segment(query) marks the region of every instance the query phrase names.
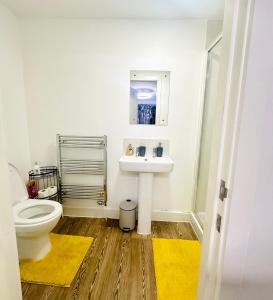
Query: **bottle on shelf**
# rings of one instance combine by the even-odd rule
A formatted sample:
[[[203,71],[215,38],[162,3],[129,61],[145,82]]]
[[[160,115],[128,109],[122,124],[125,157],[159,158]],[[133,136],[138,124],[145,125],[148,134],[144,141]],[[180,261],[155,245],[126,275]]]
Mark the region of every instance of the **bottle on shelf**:
[[[37,161],[36,161],[34,165],[34,174],[40,174],[40,167]]]
[[[129,144],[127,148],[126,155],[129,156],[133,156],[134,154],[134,150],[131,144]]]
[[[157,157],[162,157],[163,155],[163,149],[161,141],[158,145],[158,146],[156,149],[157,154],[156,152],[157,156],[156,154]]]

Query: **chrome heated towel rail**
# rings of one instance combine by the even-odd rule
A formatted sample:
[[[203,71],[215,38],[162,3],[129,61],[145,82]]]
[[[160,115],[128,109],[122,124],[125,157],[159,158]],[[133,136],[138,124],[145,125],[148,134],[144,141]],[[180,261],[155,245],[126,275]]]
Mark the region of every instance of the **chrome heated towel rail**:
[[[57,145],[58,165],[60,177],[61,200],[66,199],[85,199],[96,200],[99,205],[107,205],[107,191],[106,187],[107,179],[107,136],[81,136],[63,135],[57,134]]]

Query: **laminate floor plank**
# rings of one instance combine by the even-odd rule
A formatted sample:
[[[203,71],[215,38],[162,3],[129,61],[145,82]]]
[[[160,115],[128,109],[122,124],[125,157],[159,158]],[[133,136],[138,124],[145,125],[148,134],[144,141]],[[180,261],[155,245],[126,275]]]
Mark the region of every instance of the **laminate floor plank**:
[[[93,236],[94,240],[91,247],[88,252],[85,259],[72,284],[67,293],[66,299],[95,299],[93,295],[96,287],[98,283],[98,278],[104,258],[107,245],[108,244],[111,232],[111,229],[104,226],[91,226],[89,229],[88,236]]]
[[[176,226],[177,230],[177,238],[187,240],[197,240],[197,237],[190,223],[182,222],[184,223],[175,223],[174,226]]]
[[[54,229],[54,233],[73,235],[90,236],[94,238],[93,242],[85,257],[85,258],[72,283],[70,288],[66,288],[26,283],[22,283],[22,292],[24,300],[110,300],[114,299],[127,300],[157,300],[156,281],[154,267],[152,242],[151,237],[164,238],[191,239],[193,240],[198,239],[189,223],[169,222],[152,222],[152,231],[151,235],[145,236],[138,235],[136,230],[128,233],[122,232],[118,226],[118,220],[108,219],[78,218],[63,217]]]

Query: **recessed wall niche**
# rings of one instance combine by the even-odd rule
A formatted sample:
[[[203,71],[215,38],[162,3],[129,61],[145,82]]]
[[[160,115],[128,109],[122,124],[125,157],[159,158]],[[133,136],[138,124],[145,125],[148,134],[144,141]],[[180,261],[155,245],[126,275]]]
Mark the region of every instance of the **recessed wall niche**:
[[[130,124],[147,125],[168,125],[168,105],[169,101],[170,79],[170,71],[137,71],[135,70],[130,72]]]

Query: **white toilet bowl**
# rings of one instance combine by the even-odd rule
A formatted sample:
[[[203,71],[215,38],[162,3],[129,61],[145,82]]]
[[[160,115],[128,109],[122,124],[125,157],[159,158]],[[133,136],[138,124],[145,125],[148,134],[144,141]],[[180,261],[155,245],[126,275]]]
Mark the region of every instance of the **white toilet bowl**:
[[[13,214],[16,232],[19,257],[21,259],[31,259],[38,260],[47,255],[51,248],[51,243],[49,237],[49,233],[55,226],[58,222],[62,214],[62,208],[61,204],[55,201],[47,200],[28,199],[28,195],[26,187],[17,169],[13,165],[9,164],[10,177],[13,205]]]
[[[57,202],[49,200],[36,200],[30,199],[18,204],[13,207],[13,212],[16,232],[19,256],[20,259],[24,259],[28,258],[35,259],[41,259],[48,253],[51,248],[51,243],[49,237],[49,233],[57,224],[62,214],[62,206]]]

